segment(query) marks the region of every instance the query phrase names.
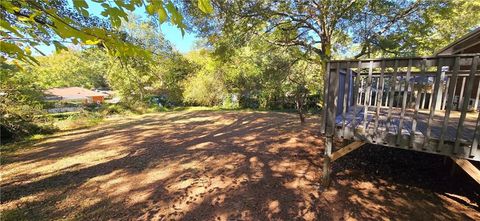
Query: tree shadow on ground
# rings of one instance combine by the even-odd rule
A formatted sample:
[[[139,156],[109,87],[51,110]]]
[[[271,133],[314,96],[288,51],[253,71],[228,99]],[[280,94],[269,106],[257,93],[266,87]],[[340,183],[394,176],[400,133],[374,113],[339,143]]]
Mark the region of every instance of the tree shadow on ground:
[[[433,188],[436,185],[426,185],[416,178],[433,177],[443,177],[447,172],[437,174],[423,173],[416,176],[402,176],[386,171],[387,165],[396,164],[416,153],[382,154],[390,149],[376,151],[359,150],[335,163],[336,176],[332,187],[325,189],[320,187],[323,141],[319,135],[319,118],[311,117],[305,125],[300,125],[296,115],[283,113],[251,112],[237,112],[186,111],[147,115],[138,119],[95,128],[87,132],[67,135],[40,143],[30,151],[20,153],[7,164],[1,167],[4,178],[1,182],[2,196],[0,209],[5,214],[4,219],[70,219],[93,220],[122,219],[163,220],[333,220],[350,218],[367,219],[391,218],[410,219],[418,217],[440,219],[476,219],[479,206],[468,203],[479,194],[471,191],[457,191],[457,186]],[[407,165],[413,170],[423,170],[425,165],[412,162]],[[464,201],[456,200],[452,203],[447,198],[458,198]],[[394,167],[394,172],[402,172]]]

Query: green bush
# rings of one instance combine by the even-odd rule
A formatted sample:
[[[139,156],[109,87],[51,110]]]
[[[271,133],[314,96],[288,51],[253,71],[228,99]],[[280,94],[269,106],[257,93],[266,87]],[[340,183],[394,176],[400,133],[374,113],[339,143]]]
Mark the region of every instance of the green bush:
[[[197,105],[213,106],[221,104],[223,100],[226,95],[226,88],[222,80],[217,76],[213,73],[201,73],[191,77],[186,81],[184,95],[183,93],[185,103]]]
[[[42,132],[48,132],[51,130],[38,125],[35,116],[43,114],[42,94],[40,89],[35,86],[34,79],[18,74],[19,72],[18,68],[14,65],[4,63],[0,63],[1,68],[0,75],[0,115],[1,139],[2,143],[23,138],[23,137]]]

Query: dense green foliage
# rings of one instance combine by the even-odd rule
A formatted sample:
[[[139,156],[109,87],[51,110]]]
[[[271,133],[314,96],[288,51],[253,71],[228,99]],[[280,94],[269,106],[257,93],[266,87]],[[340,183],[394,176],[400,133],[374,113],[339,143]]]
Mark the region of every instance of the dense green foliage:
[[[16,66],[3,63],[1,64],[0,77],[0,125],[2,138],[13,138],[26,135],[32,133],[40,132],[43,129],[33,123],[35,116],[39,114],[43,113],[42,104],[42,96],[41,91],[37,87],[33,79],[26,75],[17,74],[18,70]]]
[[[244,0],[231,1],[219,0],[212,0],[215,8],[213,15],[216,19],[212,20],[208,17],[202,16],[192,7],[186,4],[185,13],[189,18],[187,22],[204,36],[208,38],[210,43],[227,52],[234,48],[245,44],[255,38],[261,38],[270,43],[284,47],[300,48],[306,54],[313,53],[323,60],[335,57],[362,57],[420,55],[429,55],[439,48],[464,34],[473,28],[480,25],[479,1],[459,0],[359,0],[322,0],[312,1],[308,0],[290,1]]]
[[[25,67],[24,73],[29,74],[34,78],[37,85],[42,88],[65,87],[72,86],[76,86],[88,88],[100,88],[106,86],[106,81],[104,77],[105,70],[107,70],[107,65],[104,61],[107,57],[92,50],[79,51],[71,50],[64,50],[52,56],[40,57],[36,58],[43,65],[30,65]]]
[[[219,68],[219,62],[214,60],[207,51],[201,50],[203,51],[196,51],[189,54],[188,56],[193,63],[197,65],[196,74],[188,76],[184,84],[185,89],[183,94],[185,102],[191,104],[204,105],[208,106],[221,105],[226,93],[226,87],[222,78],[222,74]]]

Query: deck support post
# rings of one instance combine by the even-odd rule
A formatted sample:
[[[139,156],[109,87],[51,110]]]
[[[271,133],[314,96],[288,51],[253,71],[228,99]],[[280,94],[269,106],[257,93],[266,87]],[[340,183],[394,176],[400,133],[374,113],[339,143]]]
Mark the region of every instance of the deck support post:
[[[333,138],[335,133],[335,129],[337,110],[338,101],[339,99],[338,95],[339,87],[340,63],[336,63],[335,67],[335,73],[332,73],[331,70],[332,64],[328,63],[327,67],[328,79],[329,85],[327,90],[328,96],[325,97],[327,102],[325,126],[326,137],[324,158],[323,183],[324,185],[328,185],[330,181],[330,156],[332,151],[333,143]]]
[[[328,187],[330,184],[331,178],[330,180],[331,168],[331,161],[329,156],[325,156],[324,158],[323,167],[323,178],[322,182],[324,187]]]
[[[330,184],[331,168],[331,163],[335,161],[353,151],[359,148],[365,144],[365,142],[359,141],[355,141],[340,149],[333,153],[331,152],[332,150],[333,138],[329,137],[327,137],[326,142],[326,147],[324,159],[323,164],[323,182],[324,186],[328,186]]]
[[[330,183],[331,165],[331,161],[330,157],[332,152],[333,141],[333,137],[331,136],[327,136],[326,141],[324,158],[323,163],[323,173],[322,182],[325,187],[328,187]]]

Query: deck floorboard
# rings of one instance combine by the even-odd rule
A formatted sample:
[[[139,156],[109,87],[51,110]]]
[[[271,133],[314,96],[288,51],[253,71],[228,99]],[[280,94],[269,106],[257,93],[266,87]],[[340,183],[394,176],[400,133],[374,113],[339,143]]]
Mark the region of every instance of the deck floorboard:
[[[470,142],[474,141],[473,140],[478,113],[467,113],[467,114],[464,124],[464,129],[461,135],[461,139]],[[460,111],[451,111],[450,117],[445,136],[445,142],[454,142],[456,137],[456,133],[460,116]],[[360,126],[364,123],[364,106],[357,106],[357,113],[354,113],[354,107],[350,108],[346,115],[346,127],[351,127],[354,119],[356,120],[355,125]],[[445,111],[443,110],[439,110],[435,112],[431,127],[431,139],[439,139],[440,137]],[[429,116],[429,110],[419,110],[417,118],[417,132],[426,135],[428,118]],[[392,111],[390,127],[388,129],[388,133],[397,134],[399,129],[401,108],[393,107]],[[414,108],[406,109],[404,120],[404,126],[401,134],[407,135],[412,134],[412,122],[414,114]],[[368,107],[366,128],[369,132],[374,130],[375,115],[376,107]],[[379,131],[386,131],[387,125],[387,121],[388,107],[382,107],[380,110]],[[342,127],[343,118],[341,114],[336,117],[336,125]]]

